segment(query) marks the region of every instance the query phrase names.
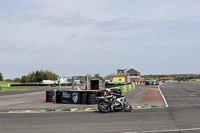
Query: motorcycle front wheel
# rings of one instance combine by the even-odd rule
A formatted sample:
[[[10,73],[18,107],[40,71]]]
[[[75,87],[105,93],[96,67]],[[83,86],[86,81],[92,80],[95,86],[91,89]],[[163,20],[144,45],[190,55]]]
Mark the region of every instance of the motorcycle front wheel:
[[[102,102],[101,101],[98,105],[98,107],[99,111],[105,113],[109,112],[109,107],[108,103]]]
[[[124,102],[124,104],[122,105],[124,105],[123,109],[127,112],[131,112],[132,111],[132,107],[128,102]]]

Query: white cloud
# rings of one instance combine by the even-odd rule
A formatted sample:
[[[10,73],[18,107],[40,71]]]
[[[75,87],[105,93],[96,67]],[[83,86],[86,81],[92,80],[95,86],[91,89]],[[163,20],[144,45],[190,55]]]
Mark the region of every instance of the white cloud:
[[[28,70],[24,67],[30,67],[29,71],[41,67],[51,68],[57,73],[61,73],[69,68],[72,76],[75,70],[74,66],[78,67],[80,65],[82,71],[81,74],[88,73],[95,73],[95,68],[99,69],[104,74],[108,74],[111,68],[113,72],[115,68],[122,65],[117,60],[123,61],[123,65],[129,67],[131,61],[144,69],[149,70],[149,68],[142,66],[148,66],[144,61],[146,57],[157,58],[163,60],[171,59],[171,62],[177,62],[172,58],[178,53],[180,58],[191,58],[196,60],[199,55],[199,51],[200,19],[200,1],[192,0],[169,0],[165,1],[157,0],[144,0],[140,1],[136,0],[77,0],[32,0],[28,1],[24,0],[16,0],[15,2],[10,0],[6,1],[0,1],[0,56],[5,56],[4,61],[11,60],[3,66],[13,66],[23,73],[29,73],[22,70]],[[3,69],[0,66],[0,70],[4,70],[3,74],[12,78],[12,73],[9,73],[10,70],[15,68]],[[108,63],[108,70],[100,68],[105,68],[104,64],[97,62],[103,62]],[[22,60],[24,64],[21,67],[16,60]],[[199,63],[191,60],[192,65],[200,66]],[[59,66],[49,62],[54,59],[56,64],[60,64]],[[151,66],[154,68],[159,65],[157,62]],[[163,69],[158,68],[157,71],[162,73]],[[186,69],[176,70],[184,73]],[[31,60],[36,62],[31,66]],[[132,57],[138,57],[134,61]],[[47,62],[42,62],[47,58]],[[191,55],[195,53],[196,57]],[[166,71],[170,73],[171,69]],[[95,59],[96,63],[92,63]],[[114,63],[110,63],[111,59]],[[81,66],[78,62],[82,62]],[[194,72],[198,71],[196,68]],[[84,58],[84,60],[79,59]],[[23,69],[18,68],[23,67]]]

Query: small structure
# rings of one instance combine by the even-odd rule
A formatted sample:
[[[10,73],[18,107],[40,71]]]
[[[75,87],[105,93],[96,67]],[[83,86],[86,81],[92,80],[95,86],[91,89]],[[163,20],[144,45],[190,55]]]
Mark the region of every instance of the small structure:
[[[127,77],[129,74],[130,78],[130,82],[143,82],[140,80],[142,80],[140,76],[140,72],[139,72],[134,69],[133,68],[132,66],[130,69],[126,71],[126,73]]]
[[[126,69],[117,69],[117,74],[111,74],[109,77],[112,82],[113,83],[117,84],[122,83],[130,83],[130,76],[128,75],[126,75]]]
[[[143,80],[140,76],[140,72],[137,71],[133,69],[133,68],[132,66],[129,70],[123,69],[117,69],[117,74],[111,74],[109,77],[112,82],[113,83],[117,84],[122,83],[126,83],[139,82],[143,82],[144,78]]]
[[[96,77],[95,77],[91,79],[89,84],[90,90],[103,90],[105,87],[105,83],[103,79]]]

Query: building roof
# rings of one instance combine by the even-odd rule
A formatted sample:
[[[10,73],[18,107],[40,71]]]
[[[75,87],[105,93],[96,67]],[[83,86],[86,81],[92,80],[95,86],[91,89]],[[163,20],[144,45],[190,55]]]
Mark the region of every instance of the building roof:
[[[90,80],[100,80],[104,81],[105,80],[99,77],[94,77]]]
[[[131,74],[129,73],[134,74],[139,74],[141,73],[135,70],[131,67],[130,69],[125,72],[127,73]]]

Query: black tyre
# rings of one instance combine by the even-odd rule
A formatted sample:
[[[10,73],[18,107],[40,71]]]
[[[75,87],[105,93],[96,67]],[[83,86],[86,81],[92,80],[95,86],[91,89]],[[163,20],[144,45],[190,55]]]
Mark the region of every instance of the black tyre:
[[[51,98],[46,98],[46,102],[53,102],[53,99]]]
[[[124,106],[123,109],[127,112],[131,112],[132,111],[132,107],[128,102],[124,102]]]
[[[104,113],[108,113],[109,111],[109,107],[108,103],[102,102],[101,101],[98,105],[98,108],[100,112]]]
[[[87,102],[85,99],[81,99],[80,103],[82,104],[86,104]]]
[[[46,102],[53,102],[53,91],[46,91]]]
[[[96,93],[95,91],[90,91],[92,92],[88,92],[87,95],[87,104],[96,104],[96,99],[95,101]]]
[[[87,104],[96,104],[96,100],[94,99],[88,99],[87,102]]]
[[[80,95],[80,103],[82,104],[86,104],[87,102],[87,92],[81,92]]]
[[[103,96],[104,96],[104,92],[106,91],[98,91],[97,94],[98,97]]]
[[[56,103],[61,103],[61,91],[56,91]]]
[[[83,99],[86,99],[87,97],[87,92],[81,92],[80,96],[82,100]]]

